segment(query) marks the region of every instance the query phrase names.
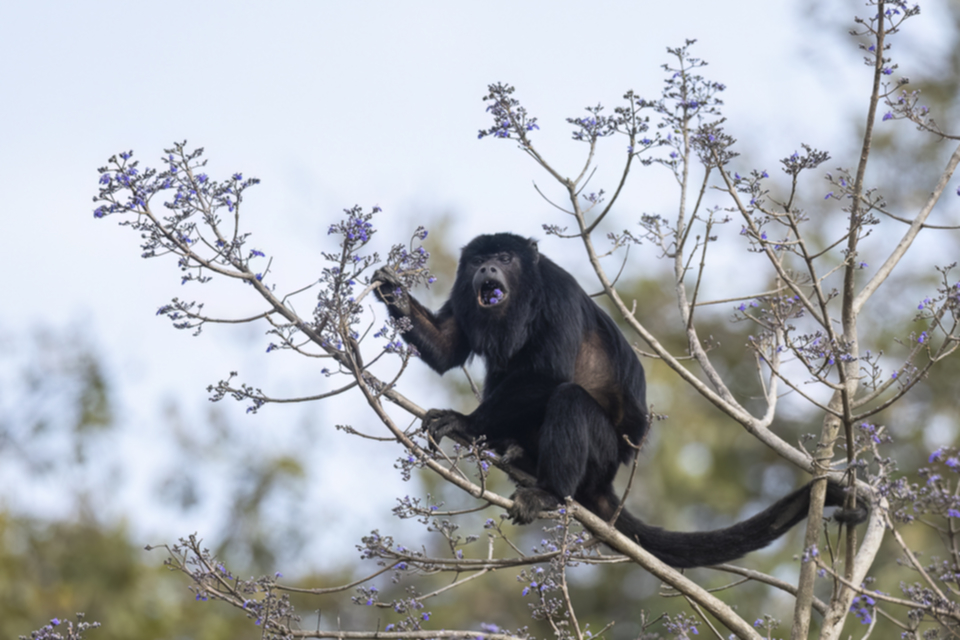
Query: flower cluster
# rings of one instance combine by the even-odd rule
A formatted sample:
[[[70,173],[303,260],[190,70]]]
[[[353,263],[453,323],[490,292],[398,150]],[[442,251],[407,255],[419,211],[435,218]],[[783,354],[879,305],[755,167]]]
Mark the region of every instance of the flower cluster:
[[[572,136],[574,140],[594,143],[598,138],[612,135],[617,129],[617,118],[605,116],[601,114],[603,107],[599,104],[593,107],[587,107],[588,116],[576,118],[567,118],[566,121],[575,126]]]
[[[696,617],[681,613],[672,616],[668,614],[664,616],[664,628],[678,640],[691,640],[692,636],[699,635],[698,627],[700,620]]]
[[[547,564],[532,566],[521,571],[517,579],[523,586],[520,592],[523,597],[532,596],[533,601],[530,605],[531,615],[536,619],[548,620],[556,627],[568,629],[569,619],[566,614],[566,603],[559,593],[566,579],[566,572],[569,567],[577,566],[583,555],[583,546],[587,540],[586,534],[583,530],[570,528],[571,518],[567,509],[562,506],[560,510],[561,519],[554,524],[543,528],[545,537],[531,549],[534,554],[552,556]]]
[[[240,279],[248,284],[273,289],[262,284],[270,266],[255,270],[253,261],[266,257],[262,249],[246,247],[250,234],[240,231],[239,210],[246,190],[260,182],[255,178],[247,178],[236,172],[224,181],[213,180],[204,170],[203,149],[187,150],[186,143],[177,143],[162,156],[163,169],[141,168],[130,151],[111,157],[107,165],[99,169],[99,193],[93,200],[101,204],[93,211],[96,218],[118,215],[123,216],[121,223],[140,234],[142,258],[171,254],[177,257],[181,283],[207,283],[215,273]],[[174,298],[171,303],[161,306],[157,313],[166,316],[177,329],[191,329],[198,335],[207,319],[202,316],[203,305]],[[154,210],[152,203],[157,194],[162,194],[165,212]],[[223,211],[230,215],[221,218]]]
[[[249,401],[246,411],[249,414],[256,414],[261,407],[270,401],[260,388],[255,388],[243,382],[238,386],[234,386],[233,379],[238,375],[236,371],[232,371],[227,378],[221,380],[215,385],[209,385],[206,390],[210,394],[209,401],[218,402],[229,396],[238,401]]]
[[[188,273],[183,282],[195,279],[205,281],[199,274],[201,264],[191,258],[195,246],[208,250],[211,264],[242,268],[252,256],[242,250],[249,234],[241,234],[235,224],[232,233],[222,230],[220,213],[223,209],[236,221],[245,190],[259,183],[257,178],[244,179],[241,173],[234,173],[229,179],[221,181],[213,180],[203,170],[207,161],[201,160],[203,148],[188,151],[185,142],[166,150],[162,160],[166,166],[163,171],[151,168],[141,169],[132,152],[125,152],[109,158],[108,165],[98,169],[100,189],[93,202],[104,203],[94,209],[94,217],[103,218],[110,215],[132,213],[136,219],[120,222],[139,232],[142,238],[142,256],[146,258],[171,252],[181,256],[181,269],[185,271],[196,270],[196,274]],[[165,194],[164,206],[169,213],[162,216],[151,208],[152,199],[159,193]]]
[[[873,610],[876,604],[875,599],[865,594],[860,594],[855,597],[852,602],[850,607],[850,611],[855,614],[862,624],[871,624],[873,621]]]
[[[710,157],[710,166],[715,166],[718,160],[712,157],[716,151],[721,165],[735,155],[728,150],[734,139],[724,133],[720,127],[723,121],[720,108],[724,102],[717,96],[727,88],[721,83],[706,79],[694,70],[707,66],[706,62],[691,55],[689,49],[697,41],[688,39],[682,47],[666,49],[677,60],[676,65],[664,64],[663,68],[667,73],[661,100],[653,107],[661,118],[657,128],[670,132],[660,142],[671,149],[667,157],[655,161],[671,169],[676,177],[681,180],[682,172],[680,168],[687,158],[689,141],[686,132],[693,130],[699,132],[694,142],[701,160]]]
[[[780,620],[776,619],[769,615],[764,615],[763,617],[755,620],[753,624],[754,627],[766,633],[768,638],[772,637],[772,633],[780,626]]]
[[[419,598],[419,594],[414,587],[406,587],[407,597],[395,599],[389,603],[385,603],[379,606],[389,606],[394,612],[406,616],[396,623],[389,623],[384,627],[384,631],[417,631],[423,628],[422,623],[429,621],[432,615],[431,611],[424,611],[424,605]],[[363,604],[362,600],[357,604]]]
[[[882,118],[883,121],[907,119],[924,129],[932,131],[939,131],[938,125],[932,116],[928,107],[920,103],[921,97],[921,90],[908,91],[902,88],[899,93],[887,95],[885,99],[888,109]],[[900,85],[906,84],[908,79],[901,79]]]
[[[860,191],[856,223],[859,237],[863,237],[866,232],[864,228],[881,223],[874,212],[887,206],[886,199],[878,189],[871,188]],[[836,173],[826,172],[824,177],[831,186],[831,190],[825,194],[824,200],[846,201],[843,211],[849,212],[853,211],[852,202],[857,193],[854,181],[848,170],[841,167],[837,169]],[[860,262],[855,265],[859,268],[865,268],[867,264]]]
[[[693,147],[704,167],[713,168],[725,165],[739,154],[730,149],[736,141],[733,137],[726,133],[721,126],[723,120],[703,124],[695,130],[692,140]]]
[[[649,129],[650,116],[644,115],[647,110],[655,111],[661,107],[660,102],[643,99],[631,90],[626,92],[623,97],[627,104],[614,108],[616,131],[625,134],[631,141],[627,151],[634,156],[638,156],[648,149],[659,146],[662,142],[658,132],[652,138],[645,134]],[[653,160],[648,158],[640,160],[644,164],[650,164]]]
[[[102,625],[98,622],[84,622],[84,613],[76,613],[77,622],[76,626],[72,621],[68,620],[64,622],[57,618],[52,618],[49,623],[38,629],[31,632],[30,636],[19,636],[19,640],[81,640],[85,632],[90,629],[98,628]]]
[[[780,161],[784,172],[795,178],[804,170],[813,169],[830,159],[829,152],[817,150],[806,144],[802,144],[805,153],[801,155],[797,151]]]
[[[407,451],[401,456],[400,456],[394,464],[394,468],[400,470],[402,479],[408,482],[411,478],[413,469],[418,468],[422,468],[424,462],[416,457],[411,451]]]
[[[866,19],[855,16],[854,21],[859,27],[850,31],[852,36],[867,36],[866,40],[876,42],[881,29],[886,37],[898,32],[904,21],[919,14],[921,10],[917,4],[909,5],[905,0],[885,0],[882,5],[886,8],[881,11],[877,0],[873,0],[867,5],[878,6],[877,13]],[[860,48],[864,53],[864,64],[869,67],[874,68],[879,64],[882,75],[891,75],[898,65],[891,64],[891,58],[881,55],[890,49],[890,44],[885,44],[882,52],[878,51],[875,44],[861,44]]]
[[[328,227],[328,236],[338,236],[339,251],[321,253],[327,264],[322,270],[319,282],[319,290],[310,328],[321,337],[321,346],[333,350],[342,352],[347,342],[355,343],[361,338],[356,327],[360,321],[361,307],[356,298],[361,275],[371,266],[379,262],[378,253],[364,253],[376,232],[370,219],[382,210],[375,205],[368,213],[359,206],[344,210],[345,217]],[[286,345],[291,343],[290,336],[284,336]]]
[[[442,569],[444,565],[426,555],[425,551],[418,551],[394,544],[393,538],[380,535],[378,531],[374,531],[362,539],[363,544],[358,546],[362,559],[376,559],[380,566],[394,565],[393,584],[399,583],[403,577],[413,571],[432,573]],[[352,599],[355,604],[389,609],[405,618],[384,627],[386,631],[409,631],[422,629],[422,624],[431,620],[432,612],[425,611],[421,596],[415,587],[405,587],[405,597],[396,598],[388,602],[381,602],[379,589],[374,586],[362,586],[357,589],[357,595]],[[431,520],[428,530],[443,535],[449,545],[454,560],[462,560],[464,556],[461,547],[476,541],[478,536],[468,536],[465,540],[454,534],[458,526],[450,522]],[[409,507],[420,512],[419,502],[408,497],[398,509],[405,512]],[[430,506],[429,510],[435,510],[437,506]]]
[[[839,362],[851,362],[857,360],[850,354],[849,345],[836,341],[831,341],[821,330],[812,333],[787,337],[786,346],[801,359],[810,371],[816,375],[822,375]]]
[[[672,125],[684,125],[692,117],[719,116],[723,101],[717,96],[727,88],[723,83],[708,80],[693,71],[707,66],[707,62],[692,56],[689,51],[690,47],[696,43],[696,39],[688,39],[682,47],[668,48],[667,52],[677,59],[676,67],[666,64],[661,66],[668,74],[663,92],[664,101],[660,106],[669,117],[667,122],[664,126],[668,128]]]
[[[861,422],[858,426],[858,428],[866,439],[877,445],[892,442],[892,438],[885,433],[884,427],[865,422]]]
[[[960,496],[955,489],[960,473],[960,450],[954,447],[940,447],[931,453],[928,459],[928,465],[919,469],[918,474],[924,483],[911,483],[902,478],[895,481],[889,481],[881,485],[880,492],[890,500],[893,518],[898,522],[909,523],[921,518],[923,522],[929,523],[931,514],[950,520],[956,518],[960,518]],[[960,566],[947,573],[947,579],[960,588]],[[931,567],[931,572],[936,573],[940,571],[937,567]]]
[[[949,272],[956,267],[957,262],[941,267],[937,267],[937,271],[940,272],[940,283],[934,296],[927,296],[917,304],[917,321],[930,321],[930,331],[938,330],[948,334],[952,333],[950,327],[944,324],[944,317],[952,318],[954,322],[960,321],[960,282],[951,282]],[[924,337],[926,341],[929,335]]]
[[[428,231],[421,226],[416,229],[407,245],[396,244],[392,247],[386,259],[386,265],[390,268],[399,276],[404,287],[408,289],[419,285],[428,286],[436,282],[436,278],[429,272],[428,263],[430,254],[421,243],[428,237]]]
[[[518,140],[524,146],[530,145],[526,134],[535,129],[539,129],[536,118],[529,116],[526,110],[512,95],[516,89],[512,86],[501,83],[488,85],[488,94],[483,97],[483,101],[490,101],[487,110],[493,118],[494,123],[489,129],[480,129],[478,139],[490,136]]]
[[[165,562],[166,566],[184,573],[194,581],[191,587],[198,602],[205,602],[209,600],[222,601],[238,606],[255,625],[261,627],[260,637],[270,640],[287,640],[291,637],[290,630],[298,625],[300,618],[296,613],[287,593],[277,589],[276,580],[283,575],[277,572],[270,576],[262,576],[258,578],[242,579],[232,573],[206,549],[201,547],[201,542],[194,534],[186,538],[181,538],[179,544],[169,547],[170,555]]]
[[[433,514],[443,506],[443,502],[432,503],[428,494],[426,501],[409,495],[397,499],[398,505],[392,509],[393,514],[400,519],[416,518],[422,524],[428,525]],[[413,458],[412,453],[408,458]]]
[[[770,178],[767,170],[752,170],[748,176],[742,176],[735,171],[733,178],[734,189],[738,192],[747,195],[749,198],[748,203],[749,207],[762,207],[765,198],[769,192],[762,183],[762,180]]]

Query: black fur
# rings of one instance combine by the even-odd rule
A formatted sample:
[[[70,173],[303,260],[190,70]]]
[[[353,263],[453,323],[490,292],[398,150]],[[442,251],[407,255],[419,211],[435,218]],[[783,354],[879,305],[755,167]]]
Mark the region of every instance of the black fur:
[[[383,283],[376,292],[394,317],[408,317],[412,326],[404,338],[418,349],[424,362],[440,373],[465,363],[472,353],[483,357],[487,370],[482,402],[470,416],[450,410],[430,410],[422,422],[436,443],[452,433],[471,440],[483,436],[490,447],[501,453],[509,451],[512,464],[538,478],[536,487],[518,487],[510,514],[517,523],[530,523],[542,510],[555,508],[567,495],[607,520],[615,514],[619,501],[611,486],[620,464],[631,461],[648,430],[643,367],[612,319],[591,300],[570,274],[538,252],[536,243],[516,235],[503,233],[476,237],[463,250],[450,299],[435,314],[408,295],[393,272],[381,269],[374,277]],[[810,493],[808,484],[750,519],[722,530],[688,533],[673,532],[649,526],[622,509],[614,526],[666,563],[679,568],[722,563],[769,544],[806,516]],[[842,486],[829,483],[826,505],[841,506],[845,500]],[[860,523],[868,513],[863,502],[855,511],[842,513],[843,522]]]

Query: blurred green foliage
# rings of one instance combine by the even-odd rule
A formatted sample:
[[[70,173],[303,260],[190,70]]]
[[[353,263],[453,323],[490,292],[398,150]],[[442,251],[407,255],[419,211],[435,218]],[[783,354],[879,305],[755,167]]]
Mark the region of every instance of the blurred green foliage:
[[[134,546],[122,525],[107,526],[89,521],[42,522],[0,512],[0,637],[13,638],[30,633],[54,618],[71,619],[75,612],[85,612],[87,622],[101,621],[101,628],[87,632],[86,637],[102,640],[138,638],[195,638],[199,639],[256,638],[260,635],[243,616],[222,608],[217,610],[195,601],[183,583],[162,566],[160,552],[149,554]]]

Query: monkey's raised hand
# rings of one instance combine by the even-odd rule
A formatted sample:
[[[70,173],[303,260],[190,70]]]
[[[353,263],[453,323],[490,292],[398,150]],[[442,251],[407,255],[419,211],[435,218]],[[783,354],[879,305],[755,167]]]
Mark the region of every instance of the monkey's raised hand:
[[[400,278],[392,267],[384,267],[377,270],[373,276],[373,281],[379,281],[380,285],[374,289],[377,298],[386,304],[394,308],[402,314],[408,317],[411,311],[409,296]]]

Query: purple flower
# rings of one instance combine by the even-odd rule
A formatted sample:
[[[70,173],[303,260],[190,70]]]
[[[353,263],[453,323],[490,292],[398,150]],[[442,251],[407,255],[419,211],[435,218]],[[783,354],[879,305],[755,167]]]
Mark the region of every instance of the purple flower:
[[[885,121],[892,119],[894,117],[892,113],[888,111],[883,117],[882,120]]]

